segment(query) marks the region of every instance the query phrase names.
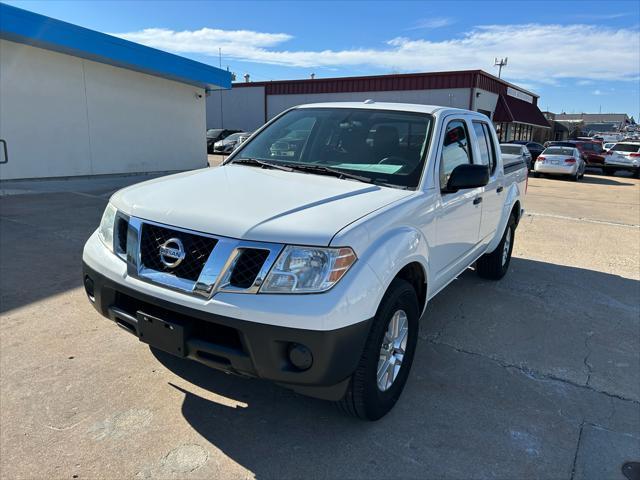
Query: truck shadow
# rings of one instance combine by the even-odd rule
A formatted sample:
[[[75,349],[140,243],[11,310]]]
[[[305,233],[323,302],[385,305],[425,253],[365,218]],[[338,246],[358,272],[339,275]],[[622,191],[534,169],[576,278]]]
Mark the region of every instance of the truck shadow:
[[[587,173],[580,181],[581,183],[601,185],[626,186],[632,186],[636,185],[631,177],[620,177],[615,179],[611,177],[608,177],[600,175],[594,175]]]
[[[640,286],[640,282],[608,274],[514,257],[510,273],[502,282],[484,282],[470,269],[432,301],[422,321],[419,344],[410,378],[402,397],[392,412],[378,422],[370,423],[346,417],[330,403],[305,397],[265,381],[231,376],[153,349],[155,358],[181,379],[168,385],[185,395],[180,409],[185,420],[214,447],[259,478],[410,478],[479,476],[512,476],[517,470],[533,477],[563,476],[559,471],[545,469],[551,465],[559,465],[573,457],[575,431],[581,420],[577,415],[574,425],[563,412],[573,412],[577,403],[583,404],[584,388],[561,389],[495,363],[494,358],[504,358],[516,365],[545,373],[545,369],[568,368],[574,363],[574,351],[565,351],[548,339],[565,338],[579,346],[575,353],[576,376],[583,373],[584,333],[602,330],[620,349],[638,327],[638,307],[629,302]],[[569,301],[556,286],[570,290],[586,281],[597,294]],[[495,312],[518,331],[517,335],[506,327],[503,338],[496,335]],[[616,331],[608,331],[608,314],[612,309],[617,315]],[[540,342],[540,359],[530,350],[530,342]],[[518,337],[527,338],[528,349],[517,343]],[[514,315],[527,316],[527,322],[514,322]],[[521,431],[538,431],[534,439]],[[568,308],[577,309],[570,318],[566,313]]]

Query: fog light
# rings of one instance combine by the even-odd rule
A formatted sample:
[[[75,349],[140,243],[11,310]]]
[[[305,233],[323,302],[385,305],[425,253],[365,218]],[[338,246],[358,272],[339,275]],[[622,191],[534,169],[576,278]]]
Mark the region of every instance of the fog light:
[[[303,371],[309,369],[312,365],[313,361],[313,357],[311,352],[309,348],[303,345],[295,343],[291,343],[288,348],[288,355],[289,359],[294,366],[299,369]]]
[[[89,298],[92,302],[95,302],[94,283],[92,279],[89,276],[85,275],[84,280],[84,284],[85,290]]]

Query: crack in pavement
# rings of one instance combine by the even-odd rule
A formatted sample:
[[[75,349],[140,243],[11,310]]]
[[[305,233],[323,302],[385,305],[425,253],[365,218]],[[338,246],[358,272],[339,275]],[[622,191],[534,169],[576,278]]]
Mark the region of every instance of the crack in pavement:
[[[589,330],[585,338],[584,345],[587,350],[587,354],[584,358],[583,363],[587,369],[587,379],[585,383],[585,386],[589,387],[589,383],[593,372],[593,367],[588,361],[592,351],[589,345],[589,341],[595,332]]]
[[[502,367],[515,369],[527,376],[535,380],[544,381],[554,381],[564,383],[582,389],[590,390],[589,391],[634,404],[640,406],[640,401],[603,390],[596,389],[589,385],[577,383],[577,382],[537,371],[522,365],[511,364],[501,359],[479,353],[466,350],[447,343],[439,342],[434,340],[428,336],[422,336],[419,338],[434,345],[440,345],[451,349],[459,353],[476,356],[493,361]]]
[[[579,430],[577,443],[574,455],[570,479],[573,480],[575,476],[577,461],[582,435],[585,423],[584,419],[580,424],[579,426]]]

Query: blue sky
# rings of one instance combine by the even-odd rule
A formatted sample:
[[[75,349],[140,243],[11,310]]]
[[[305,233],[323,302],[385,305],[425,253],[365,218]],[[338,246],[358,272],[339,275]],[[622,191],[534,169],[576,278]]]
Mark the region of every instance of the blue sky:
[[[401,2],[264,2],[76,1],[10,1],[6,3],[103,32],[109,33],[218,66],[218,48],[222,48],[222,65],[239,74],[250,73],[253,80],[307,78],[312,72],[321,77],[482,68],[496,74],[493,64],[494,57],[509,56],[509,62],[502,77],[540,94],[540,108],[560,112],[624,112],[640,119],[640,1],[601,2],[575,1],[517,2],[513,1]]]

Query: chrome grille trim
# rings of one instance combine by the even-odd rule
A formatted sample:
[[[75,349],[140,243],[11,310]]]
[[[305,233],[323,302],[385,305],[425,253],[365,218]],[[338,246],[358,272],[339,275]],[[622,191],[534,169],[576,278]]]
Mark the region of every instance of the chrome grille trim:
[[[239,240],[200,232],[133,217],[130,217],[127,239],[127,273],[131,277],[170,289],[207,299],[212,297],[219,292],[256,294],[285,245],[279,244]],[[144,224],[148,224],[189,234],[212,238],[217,242],[205,263],[197,280],[193,281],[184,278],[180,278],[170,273],[154,270],[143,265],[140,247],[141,230]],[[269,252],[267,257],[251,286],[247,288],[239,288],[229,284],[231,274],[241,253],[246,249],[265,250]]]

